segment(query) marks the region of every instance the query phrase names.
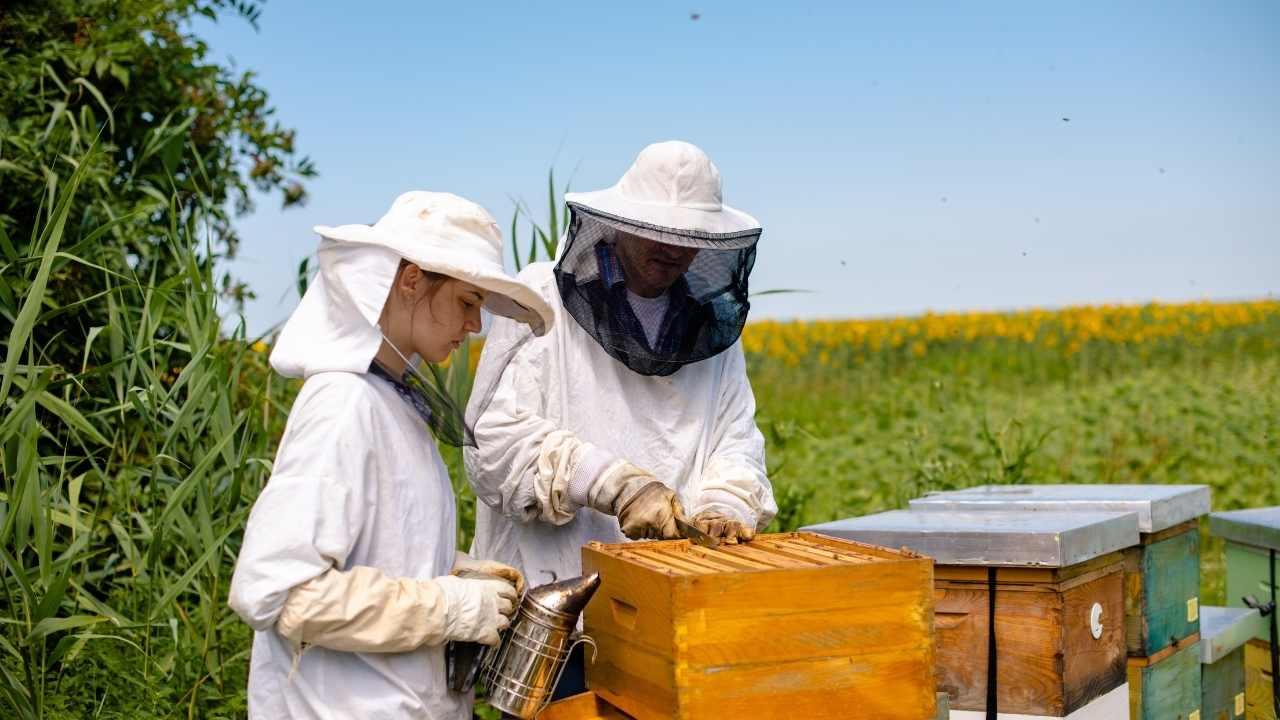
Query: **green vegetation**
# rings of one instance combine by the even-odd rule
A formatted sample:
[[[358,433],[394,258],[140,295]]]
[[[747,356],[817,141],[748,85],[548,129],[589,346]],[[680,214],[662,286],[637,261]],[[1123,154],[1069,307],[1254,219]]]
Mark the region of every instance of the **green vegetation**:
[[[254,23],[258,3],[245,0],[7,0],[0,14],[0,182],[0,230],[6,234],[5,257],[39,257],[34,231],[48,223],[57,198],[70,198],[63,249],[75,254],[91,253],[99,267],[119,273],[168,278],[184,272],[169,249],[171,217],[165,217],[171,204],[179,220],[200,214],[203,252],[230,257],[238,246],[233,217],[252,208],[251,192],[276,193],[286,207],[305,200],[303,180],[316,174],[311,162],[295,152],[295,132],[276,123],[267,95],[250,72],[237,73],[206,59],[207,46],[188,31],[194,18],[228,15]],[[70,367],[78,361],[90,328],[107,325],[107,276],[77,263],[58,262],[44,291],[47,303],[64,311],[45,318],[33,330],[42,341],[61,335],[62,341],[41,344],[51,361]],[[11,267],[0,290],[0,313],[10,322],[27,287]],[[221,278],[221,291],[236,301],[250,291],[229,278]],[[83,177],[76,194],[62,193],[72,173],[79,170]],[[93,236],[94,250],[86,250],[87,237]]]
[[[1215,510],[1280,504],[1280,354],[1280,304],[1270,303],[1274,309],[1259,324],[1212,329],[1201,338],[1171,337],[1157,346],[1095,341],[1075,355],[1065,357],[1056,349],[1005,338],[941,343],[922,356],[889,348],[826,366],[813,358],[795,365],[762,352],[751,355],[749,363],[759,407],[757,419],[769,442],[769,462],[781,508],[780,529],[905,506],[906,501],[927,491],[991,483],[1042,482],[1099,483],[1203,483],[1212,486]],[[1219,544],[1205,538],[1202,602],[1219,604],[1223,597]]]
[[[236,251],[233,216],[250,208],[250,191],[278,191],[285,206],[302,201],[313,167],[294,152],[294,133],[274,122],[266,94],[248,73],[238,74],[205,59],[206,45],[186,31],[192,17],[228,14],[254,22],[258,4],[236,0],[13,0],[0,13],[0,239],[0,315],[4,320],[3,418],[0,422],[0,716],[18,718],[242,717],[249,632],[225,607],[226,586],[248,509],[266,477],[289,402],[284,382],[270,376],[242,330],[218,318],[248,290],[214,272],[215,261]]]
[[[165,277],[107,270],[102,256],[114,250],[94,238],[112,227],[104,225],[67,251],[68,215],[90,162],[83,162],[62,188],[32,257],[8,255],[1,277],[9,284],[20,278],[27,288],[7,339],[4,387],[6,410],[0,433],[4,478],[0,490],[0,704],[6,717],[229,717],[243,715],[249,632],[226,608],[226,588],[249,507],[263,484],[288,405],[283,381],[269,375],[241,331],[224,331],[219,319],[212,259],[196,254],[202,214],[181,212],[176,202],[162,211],[169,228],[162,250],[177,273]],[[51,361],[51,347],[69,342],[66,333],[43,337],[34,330],[65,309],[46,292],[49,279],[71,265],[105,288],[93,299],[104,318],[80,339],[79,354],[70,366]]]

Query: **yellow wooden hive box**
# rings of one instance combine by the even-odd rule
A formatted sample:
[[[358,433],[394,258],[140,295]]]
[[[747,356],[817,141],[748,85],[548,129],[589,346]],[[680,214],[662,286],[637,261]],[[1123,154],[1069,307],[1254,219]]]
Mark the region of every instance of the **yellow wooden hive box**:
[[[587,669],[588,686],[611,704],[640,720],[748,717],[755,719],[843,716],[895,720],[928,720],[935,717],[932,562],[920,555],[806,533],[763,535],[750,543],[706,549],[683,540],[609,545],[593,542],[583,548],[583,572],[600,572],[601,585],[584,613],[586,632],[594,638],[600,652]]]

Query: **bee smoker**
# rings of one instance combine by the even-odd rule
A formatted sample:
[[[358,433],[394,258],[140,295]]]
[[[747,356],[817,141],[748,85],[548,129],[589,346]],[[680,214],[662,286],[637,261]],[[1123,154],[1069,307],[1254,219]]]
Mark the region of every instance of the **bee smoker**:
[[[526,593],[509,628],[504,631],[501,643],[489,652],[484,670],[488,693],[487,701],[492,707],[523,720],[536,717],[549,702],[572,649],[581,642],[592,646],[594,661],[595,643],[589,636],[576,631],[579,616],[600,584],[599,574],[593,574],[539,586]]]

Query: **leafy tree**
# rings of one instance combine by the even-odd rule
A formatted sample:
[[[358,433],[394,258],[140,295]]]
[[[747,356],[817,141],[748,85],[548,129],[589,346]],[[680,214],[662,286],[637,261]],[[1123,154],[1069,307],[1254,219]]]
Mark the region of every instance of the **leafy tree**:
[[[164,278],[180,273],[166,247],[170,221],[200,212],[207,242],[202,262],[234,255],[238,244],[233,218],[252,209],[251,192],[277,193],[286,207],[305,201],[304,180],[315,175],[313,164],[295,150],[295,132],[276,121],[267,95],[250,72],[237,73],[208,59],[208,46],[190,31],[193,19],[229,15],[256,25],[261,3],[235,0],[6,0],[0,14],[0,256],[0,313],[11,326],[38,256],[33,229],[48,222],[59,189],[83,158],[90,162],[68,216],[66,238],[75,257],[91,256],[102,266],[125,277]],[[91,301],[103,295],[108,277],[66,257],[59,257],[50,276],[46,306],[61,310],[38,323],[36,332],[47,338],[63,333],[67,342],[55,344],[47,361],[65,365],[79,360],[91,328],[105,324],[105,304]],[[249,291],[224,276],[223,293],[241,301]],[[100,245],[87,253],[81,242]],[[167,212],[176,197],[177,213]]]

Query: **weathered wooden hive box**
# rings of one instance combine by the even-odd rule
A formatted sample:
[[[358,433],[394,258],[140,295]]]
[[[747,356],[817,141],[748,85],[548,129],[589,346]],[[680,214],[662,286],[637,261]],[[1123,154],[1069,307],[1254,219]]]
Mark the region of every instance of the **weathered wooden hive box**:
[[[828,717],[856,707],[861,718],[933,720],[935,704],[933,646],[931,636],[933,615],[932,562],[915,554],[803,533],[762,535],[750,543],[705,549],[683,540],[609,545],[592,542],[583,548],[583,572],[599,572],[602,583],[584,613],[585,629],[598,645],[598,656],[587,667],[588,686],[610,704],[637,718],[791,718]]]
[[[996,706],[1002,717],[1040,716],[1094,719],[1124,717],[1128,712],[1123,595],[1123,558],[1119,551],[1137,543],[1137,521],[1133,513],[1043,512],[920,512],[896,511],[812,526],[806,530],[885,546],[907,548],[935,559],[935,632],[938,690],[949,693],[952,718],[981,718],[987,707],[988,681],[993,678]],[[994,618],[995,656],[988,641]]]
[[[1272,677],[1271,652],[1269,644],[1256,639],[1250,639],[1245,647],[1246,720],[1277,720],[1273,702],[1274,693]]]
[[[910,502],[911,510],[987,510],[1133,512],[1138,518],[1139,542],[1125,551],[1125,612],[1127,653],[1134,657],[1150,657],[1175,644],[1182,646],[1199,630],[1199,588],[1200,578],[1198,518],[1210,512],[1210,489],[1203,485],[990,485],[955,491],[933,493]]]
[[[1244,717],[1246,706],[1245,685],[1244,646],[1263,623],[1257,610],[1246,608],[1229,608],[1204,606],[1201,615],[1200,661],[1201,665],[1201,720],[1236,720]]]
[[[1129,657],[1127,667],[1131,720],[1200,720],[1202,716],[1201,699],[1201,652],[1198,634],[1189,641],[1172,645],[1150,657]]]
[[[1269,603],[1278,594],[1271,578],[1280,578],[1280,506],[1274,507],[1213,513],[1210,517],[1210,533],[1226,539],[1225,556],[1226,567],[1227,605],[1234,607],[1244,607],[1246,597],[1262,603]],[[1270,643],[1271,624],[1278,621],[1273,613],[1257,624],[1252,638],[1245,647],[1246,717],[1250,720],[1275,720],[1271,654],[1276,651]]]

